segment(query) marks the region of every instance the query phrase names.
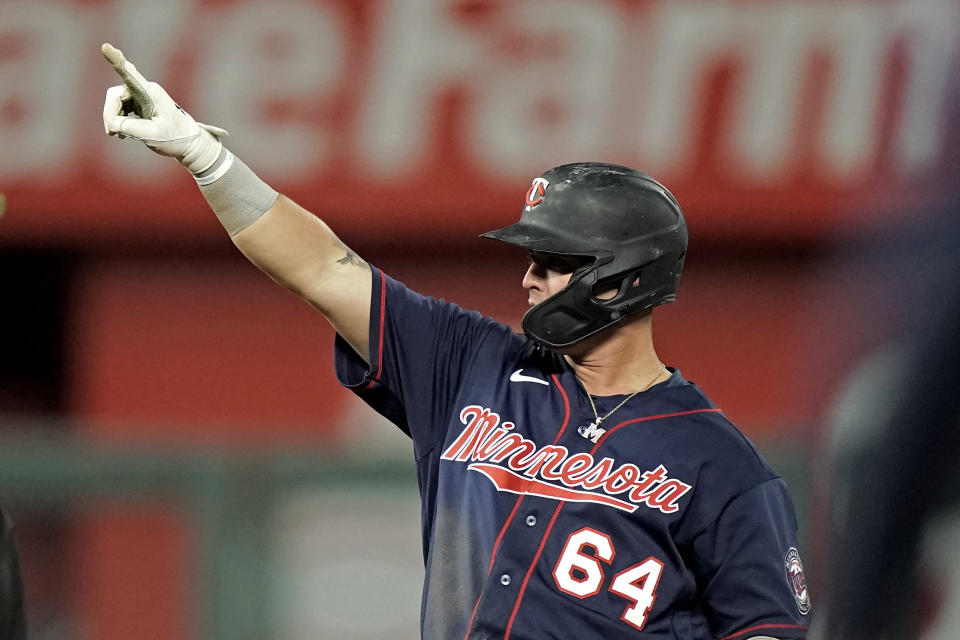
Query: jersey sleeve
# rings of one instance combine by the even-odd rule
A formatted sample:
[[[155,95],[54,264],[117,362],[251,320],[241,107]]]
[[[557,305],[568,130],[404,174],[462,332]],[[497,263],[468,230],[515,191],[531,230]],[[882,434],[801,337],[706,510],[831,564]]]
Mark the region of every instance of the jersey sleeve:
[[[797,521],[785,484],[780,478],[772,478],[753,487],[731,500],[716,519],[693,540],[693,569],[696,575],[705,613],[710,623],[714,637],[723,640],[746,640],[754,636],[768,636],[790,640],[806,638],[810,603],[796,542]]]
[[[441,438],[457,393],[478,350],[483,346],[493,349],[506,348],[513,334],[511,329],[473,311],[468,311],[454,304],[417,293],[372,266],[373,280],[369,334],[368,365],[338,334],[335,349],[335,366],[339,381],[412,437],[418,454]]]

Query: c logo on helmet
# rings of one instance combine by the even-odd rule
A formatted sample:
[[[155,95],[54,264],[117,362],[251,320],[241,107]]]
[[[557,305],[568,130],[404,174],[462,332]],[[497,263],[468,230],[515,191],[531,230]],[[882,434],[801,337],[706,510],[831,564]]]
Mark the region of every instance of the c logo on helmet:
[[[533,181],[531,186],[526,195],[526,210],[528,211],[542,202],[544,198],[546,188],[549,186],[549,182],[545,179],[541,177],[537,177]]]

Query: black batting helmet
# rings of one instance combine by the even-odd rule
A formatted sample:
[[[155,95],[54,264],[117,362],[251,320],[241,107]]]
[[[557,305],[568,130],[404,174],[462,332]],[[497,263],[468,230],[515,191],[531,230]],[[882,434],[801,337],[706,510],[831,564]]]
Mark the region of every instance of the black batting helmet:
[[[671,193],[655,179],[631,168],[611,164],[587,162],[563,165],[551,169],[533,180],[519,222],[481,235],[541,253],[584,258],[584,264],[575,270],[564,289],[528,310],[522,321],[523,330],[529,337],[550,348],[557,349],[571,346],[615,324],[629,316],[675,300],[675,293],[684,263],[687,245],[687,228],[680,206]],[[616,295],[609,299],[597,299],[596,294],[616,288]]]

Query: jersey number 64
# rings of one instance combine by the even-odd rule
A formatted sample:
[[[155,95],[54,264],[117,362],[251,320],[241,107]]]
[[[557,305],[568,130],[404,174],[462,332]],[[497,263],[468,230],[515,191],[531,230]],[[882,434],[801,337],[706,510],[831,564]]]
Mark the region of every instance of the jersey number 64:
[[[589,527],[585,527],[571,534],[568,538],[552,574],[559,590],[581,599],[589,598],[600,592],[605,578],[601,561],[609,565],[616,553],[610,537]],[[625,598],[632,603],[624,610],[621,619],[641,631],[656,598],[656,589],[665,564],[651,556],[615,574],[608,591]],[[584,554],[585,547],[590,547],[595,555]]]

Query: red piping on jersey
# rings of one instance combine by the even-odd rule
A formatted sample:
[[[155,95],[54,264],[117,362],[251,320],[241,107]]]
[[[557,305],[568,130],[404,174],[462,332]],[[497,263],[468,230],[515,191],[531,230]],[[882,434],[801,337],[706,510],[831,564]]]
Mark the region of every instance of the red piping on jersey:
[[[596,445],[592,450],[591,454],[595,453],[598,448],[609,435],[620,428],[626,425],[638,422],[688,415],[692,414],[712,412],[718,413],[722,410],[718,408],[706,408],[673,413],[642,417],[625,421],[616,425],[608,430],[601,436]]]
[[[464,636],[464,640],[467,640],[470,633],[475,616],[479,607],[481,597],[478,597],[472,612],[471,617],[468,623],[467,628],[466,635]],[[489,570],[487,575],[489,577]]]
[[[555,445],[560,439],[568,424],[570,413],[570,405],[568,397],[559,380],[556,374],[551,374],[551,377],[560,393],[564,403],[564,408],[565,410],[563,422],[561,428],[552,444]]]
[[[525,494],[521,494],[517,499],[513,509],[503,525],[495,542],[491,556],[487,574],[492,570],[496,554],[503,537],[510,523],[518,510],[521,503],[525,496]]]
[[[510,617],[505,631],[504,640],[508,640],[529,580],[540,557],[554,525],[565,502],[560,502],[557,506],[552,517],[545,530],[538,548],[521,585]],[[552,444],[556,445],[568,425],[570,413],[570,405],[568,397],[556,375],[551,373],[551,377],[560,393],[564,402],[565,413],[562,426]]]
[[[528,571],[520,591],[503,640],[505,640],[508,636],[518,609],[520,600],[531,572],[541,552],[550,529],[556,519],[561,503],[555,512],[547,528],[533,563]],[[511,512],[500,531],[494,545],[487,574],[488,578],[493,567],[499,546],[505,533],[516,514],[526,494],[524,493],[519,496]],[[555,373],[550,375],[560,393],[564,404],[564,417],[560,428],[552,444],[554,445],[559,441],[569,422],[570,410],[569,400]],[[468,638],[482,595],[476,602],[469,622],[464,640]]]
[[[518,498],[512,511],[506,520],[495,542],[491,556],[488,573],[492,570],[498,548],[507,529],[519,508],[520,504],[527,493],[523,492]],[[556,437],[552,444],[555,445],[560,439],[568,423],[570,411],[569,400],[555,375],[551,375],[555,382],[564,402],[565,413],[563,421]],[[528,486],[534,482],[534,480],[529,480]]]
[[[551,519],[545,531],[540,544],[522,582],[516,601],[505,631],[504,640],[508,640],[522,600],[526,587],[545,546],[547,540],[561,509],[566,503],[561,501],[557,506]]]
[[[763,624],[747,628],[731,635],[729,635],[719,639],[720,640],[731,640],[742,636],[747,633],[760,630],[771,629],[805,630],[809,627],[805,625],[781,624]]]
[[[491,571],[493,571],[493,562],[497,555],[497,551],[500,547],[500,541],[503,540],[503,534],[507,533],[507,528],[513,520],[513,516],[517,515],[517,511],[520,507],[520,504],[525,496],[521,495],[513,505],[513,510],[504,522],[500,529],[500,533],[493,545],[493,553],[490,554],[490,565],[487,569],[487,576],[489,577]],[[467,640],[467,638],[470,634],[470,629],[473,625],[473,619],[477,617],[477,611],[480,607],[480,598],[477,598],[477,602],[473,607],[473,613],[470,614],[470,622],[467,623],[467,635],[463,636],[463,640]]]
[[[378,334],[378,347],[377,366],[376,373],[372,379],[364,386],[363,390],[369,389],[372,385],[378,381],[382,373],[382,366],[384,343],[385,309],[386,289],[386,283],[382,270],[378,269],[380,276],[381,285],[380,308]]]
[[[506,520],[497,537],[494,544],[487,575],[488,577],[492,570],[498,548],[501,541],[508,527],[516,513],[525,495],[520,495],[516,501],[512,511]],[[466,640],[469,635],[477,611],[479,607],[481,597],[478,597],[467,626],[467,635],[463,637]]]

